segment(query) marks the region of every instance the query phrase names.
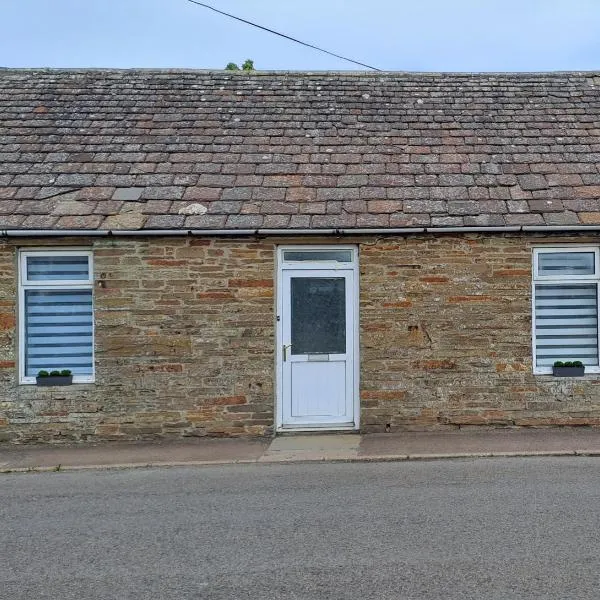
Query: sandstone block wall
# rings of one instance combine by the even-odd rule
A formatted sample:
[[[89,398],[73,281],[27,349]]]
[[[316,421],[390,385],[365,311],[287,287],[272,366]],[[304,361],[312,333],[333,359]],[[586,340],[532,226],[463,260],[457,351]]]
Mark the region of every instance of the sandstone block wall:
[[[535,244],[596,242],[593,237],[539,237],[460,235],[308,239],[98,238],[51,241],[55,245],[94,248],[95,282],[96,383],[56,388],[41,388],[17,383],[17,250],[24,240],[0,241],[0,440],[17,442],[195,436],[272,435],[275,403],[275,251],[277,243],[359,243],[360,251],[361,430],[366,431],[443,428],[477,425],[509,426],[600,425],[600,376],[588,375],[582,379],[560,379],[532,374],[531,335],[531,249]],[[28,240],[27,247],[47,247],[50,240]]]
[[[0,362],[0,438],[21,441],[108,439],[132,439],[159,436],[215,436],[266,435],[272,430],[274,407],[274,310],[273,243],[252,240],[236,241],[181,238],[103,239],[84,240],[94,250],[96,383],[87,385],[77,383],[69,387],[44,388],[28,385],[17,385],[15,320],[16,316],[16,244],[3,243],[0,253]],[[81,247],[86,245],[81,239],[61,241],[63,245]],[[35,247],[49,244],[46,239],[29,244]]]
[[[362,430],[369,431],[434,428],[479,425],[516,426],[575,425],[600,425],[600,375],[587,375],[581,379],[563,379],[532,374],[531,307],[532,249],[536,245],[579,243],[598,243],[597,237],[442,235],[389,239],[361,246],[361,386]]]

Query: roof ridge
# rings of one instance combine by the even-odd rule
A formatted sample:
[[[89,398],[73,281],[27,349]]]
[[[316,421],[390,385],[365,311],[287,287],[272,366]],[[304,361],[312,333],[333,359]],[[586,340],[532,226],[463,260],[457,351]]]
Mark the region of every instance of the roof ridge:
[[[548,71],[423,71],[377,71],[379,72],[348,70],[273,70],[231,71],[224,69],[174,68],[154,68],[82,67],[4,67],[0,66],[0,73],[140,73],[175,74],[209,74],[229,75],[233,77],[270,76],[278,75],[295,76],[341,76],[378,78],[388,76],[432,77],[516,77],[520,78],[535,77],[563,77],[567,76],[588,77],[595,77],[600,76],[600,70]]]

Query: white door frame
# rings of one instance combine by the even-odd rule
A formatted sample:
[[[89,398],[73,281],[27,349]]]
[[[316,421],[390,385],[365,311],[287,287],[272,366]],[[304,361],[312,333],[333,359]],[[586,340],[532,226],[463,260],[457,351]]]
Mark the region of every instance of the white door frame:
[[[276,431],[304,431],[349,429],[357,431],[360,427],[360,416],[359,375],[360,371],[359,336],[359,250],[357,245],[310,245],[283,245],[277,247],[276,266],[276,344],[275,360],[276,380],[276,402],[275,421]],[[282,276],[283,270],[354,270],[354,288],[352,292],[354,300],[353,328],[354,332],[353,365],[351,366],[353,375],[353,427],[305,427],[291,428],[287,426],[283,430],[283,354],[282,350],[283,342],[283,330],[282,325],[283,303]],[[312,261],[284,262],[282,253],[290,250],[352,250],[352,263],[341,263],[334,261]]]

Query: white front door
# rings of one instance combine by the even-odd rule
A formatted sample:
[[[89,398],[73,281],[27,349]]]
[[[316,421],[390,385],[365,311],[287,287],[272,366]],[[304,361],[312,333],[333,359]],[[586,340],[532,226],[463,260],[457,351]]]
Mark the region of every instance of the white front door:
[[[357,427],[355,412],[356,296],[355,250],[348,248],[338,249],[334,247],[327,250],[297,249],[282,249],[279,292],[279,336],[280,413],[279,426],[284,429]]]

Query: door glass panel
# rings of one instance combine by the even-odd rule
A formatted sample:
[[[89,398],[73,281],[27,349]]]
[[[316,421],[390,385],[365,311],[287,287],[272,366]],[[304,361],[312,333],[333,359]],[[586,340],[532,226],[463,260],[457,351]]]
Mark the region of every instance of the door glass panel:
[[[347,263],[352,262],[352,250],[316,250],[306,251],[300,250],[294,251],[290,250],[288,251],[284,251],[284,262],[291,262],[318,261],[327,261]]]
[[[345,278],[327,278],[293,277],[291,281],[291,354],[295,355],[304,354],[342,354],[346,352],[346,321]]]

